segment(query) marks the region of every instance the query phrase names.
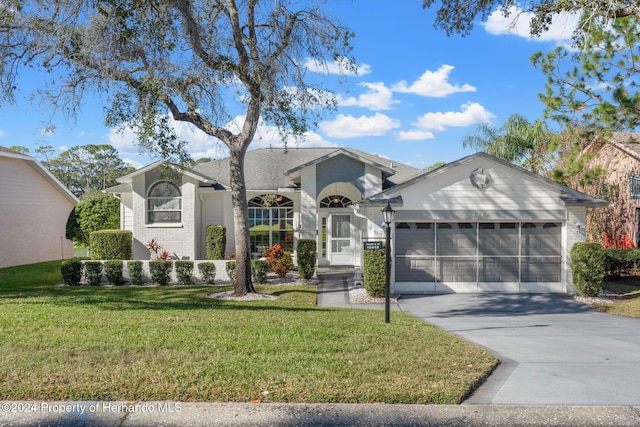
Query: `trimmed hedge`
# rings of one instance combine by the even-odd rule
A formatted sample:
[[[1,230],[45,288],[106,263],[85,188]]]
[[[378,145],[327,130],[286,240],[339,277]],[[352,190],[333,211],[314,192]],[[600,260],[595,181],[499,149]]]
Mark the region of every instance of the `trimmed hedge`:
[[[235,287],[235,278],[236,262],[234,261],[230,261],[226,263],[225,268],[231,282]]]
[[[253,281],[260,284],[263,284],[267,282],[267,274],[270,269],[270,264],[263,260],[251,260],[251,269]]]
[[[367,250],[364,251],[364,266],[363,270],[364,286],[368,294],[373,297],[385,297],[385,281],[386,277],[385,272],[385,249]]]
[[[85,276],[87,283],[91,286],[99,286],[101,282],[103,266],[101,262],[97,261],[88,261],[84,263]]]
[[[169,260],[153,260],[149,262],[149,269],[152,281],[162,286],[164,286],[168,284],[170,280],[173,267],[173,261]]]
[[[202,281],[208,284],[214,284],[216,272],[216,265],[212,262],[202,262],[198,264],[198,270],[200,274]]]
[[[298,269],[301,279],[308,279],[312,278],[314,274],[317,255],[316,248],[316,241],[313,239],[299,239],[297,243],[297,255]]]
[[[206,257],[210,260],[221,260],[225,258],[226,242],[226,226],[209,225],[206,230]]]
[[[144,281],[143,262],[141,261],[127,261],[127,267],[129,275],[130,283],[132,285],[143,285]]]
[[[81,282],[82,278],[83,264],[79,259],[64,260],[61,265],[61,272],[63,279],[64,283],[70,286],[79,286]]]
[[[605,273],[605,251],[601,243],[575,243],[571,250],[572,269],[574,286],[580,295],[588,297],[597,297],[600,292]]]
[[[640,266],[640,249],[634,249],[630,250],[626,249],[609,249],[604,251],[606,256],[605,265],[605,275],[614,277],[627,276],[633,276],[638,274],[638,269]]]
[[[189,260],[176,260],[175,265],[177,280],[180,284],[187,285],[194,283],[193,276],[194,262]]]
[[[125,230],[101,230],[90,233],[90,245],[91,255],[93,260],[111,260],[115,259],[126,260],[131,259],[132,253],[132,232]]]
[[[123,260],[107,260],[103,266],[105,275],[109,283],[118,286],[124,284],[123,273]]]

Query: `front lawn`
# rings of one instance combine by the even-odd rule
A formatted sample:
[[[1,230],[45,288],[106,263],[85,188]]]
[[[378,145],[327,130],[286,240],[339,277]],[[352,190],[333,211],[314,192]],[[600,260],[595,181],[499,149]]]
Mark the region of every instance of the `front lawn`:
[[[392,313],[392,324],[385,325],[382,311],[317,308],[315,286],[259,286],[260,291],[277,294],[280,299],[268,301],[224,301],[205,298],[211,287],[61,287],[53,285],[62,281],[59,271],[60,261],[0,269],[0,399],[93,400],[143,401],[154,400],[209,401],[315,402],[460,403],[491,371],[498,361],[483,350],[437,328],[400,313]]]

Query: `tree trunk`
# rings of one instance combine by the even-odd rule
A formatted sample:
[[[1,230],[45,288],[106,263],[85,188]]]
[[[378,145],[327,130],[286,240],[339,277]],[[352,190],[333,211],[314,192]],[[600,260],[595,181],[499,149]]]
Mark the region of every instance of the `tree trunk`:
[[[241,296],[246,294],[255,292],[252,282],[251,271],[251,257],[248,226],[246,185],[244,175],[244,159],[246,150],[246,146],[241,146],[241,144],[230,144],[230,155],[229,159],[231,194],[234,219],[234,230],[236,254],[236,262],[234,291],[233,296]]]

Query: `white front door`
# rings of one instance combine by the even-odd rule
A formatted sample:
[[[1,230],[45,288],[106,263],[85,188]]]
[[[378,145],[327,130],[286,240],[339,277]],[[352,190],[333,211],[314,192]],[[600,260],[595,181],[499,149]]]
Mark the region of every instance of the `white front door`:
[[[351,214],[346,213],[344,214],[330,214],[328,224],[328,260],[331,265],[354,265],[355,243],[353,239],[353,227]]]

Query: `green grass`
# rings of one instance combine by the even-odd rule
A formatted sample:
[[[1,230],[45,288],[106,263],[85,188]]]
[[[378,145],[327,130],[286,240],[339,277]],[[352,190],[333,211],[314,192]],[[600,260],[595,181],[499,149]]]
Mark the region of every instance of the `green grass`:
[[[614,282],[608,281],[603,283],[603,289],[604,289],[619,295],[619,299],[612,304],[595,306],[595,308],[600,311],[612,314],[621,315],[640,318],[640,285],[636,284],[633,282]]]
[[[95,400],[146,400],[304,402],[460,403],[491,371],[498,361],[484,351],[439,329],[400,313],[393,313],[391,325],[384,324],[382,311],[317,308],[314,286],[263,287],[258,290],[278,294],[280,299],[268,301],[223,301],[206,298],[212,287],[60,287],[59,261],[0,270],[0,399]]]

